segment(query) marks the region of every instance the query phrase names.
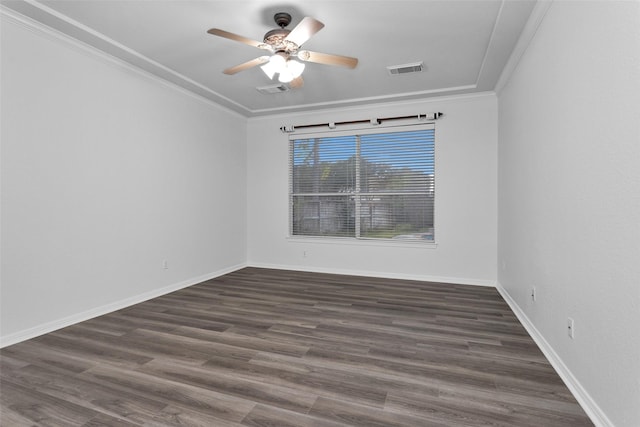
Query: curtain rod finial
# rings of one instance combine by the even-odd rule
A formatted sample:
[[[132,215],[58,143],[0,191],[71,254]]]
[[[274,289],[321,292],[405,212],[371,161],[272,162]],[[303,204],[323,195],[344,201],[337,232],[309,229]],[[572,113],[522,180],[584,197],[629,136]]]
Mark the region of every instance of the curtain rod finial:
[[[424,120],[422,119],[431,120],[436,120],[442,116],[443,116],[443,113],[439,112],[436,112],[434,113],[418,114],[418,120]]]

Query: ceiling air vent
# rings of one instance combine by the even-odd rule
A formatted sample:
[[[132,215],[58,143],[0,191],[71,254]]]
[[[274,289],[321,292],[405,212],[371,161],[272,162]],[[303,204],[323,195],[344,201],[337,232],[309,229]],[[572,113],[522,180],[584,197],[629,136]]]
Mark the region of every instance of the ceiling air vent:
[[[388,71],[391,75],[405,74],[418,72],[422,72],[424,68],[423,62],[415,62],[417,63],[404,64],[400,65],[388,66],[386,67]]]
[[[273,85],[258,87],[256,88],[260,93],[265,94],[272,94],[281,93],[289,91],[289,87],[283,84],[279,84],[277,85]]]

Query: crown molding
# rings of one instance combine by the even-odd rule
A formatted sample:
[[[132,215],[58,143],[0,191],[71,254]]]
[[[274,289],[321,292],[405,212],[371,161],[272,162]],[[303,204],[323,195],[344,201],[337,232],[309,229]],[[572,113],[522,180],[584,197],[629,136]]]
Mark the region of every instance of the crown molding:
[[[254,116],[294,113],[320,110],[323,109],[331,109],[345,107],[354,107],[366,105],[368,106],[374,103],[390,103],[411,101],[416,100],[420,101],[429,98],[438,98],[450,95],[466,94],[470,91],[476,89],[476,85],[468,85],[464,86],[422,91],[410,92],[402,94],[387,95],[362,98],[357,98],[340,101],[327,102],[310,104],[299,105],[291,107],[283,107],[254,110],[250,110]]]
[[[499,22],[503,12],[505,5],[505,0],[502,0],[497,14],[494,23],[490,37],[484,53],[483,59],[477,75],[475,84],[476,88],[480,83],[485,68],[495,37]]]
[[[538,0],[509,58],[497,82],[494,90],[498,95],[507,84],[517,68],[522,58],[536,34],[545,16],[553,1],[554,0]]]
[[[216,107],[244,118],[248,118],[250,110],[230,99],[179,73],[104,35],[34,0],[24,0],[10,4],[15,7],[7,7],[7,3],[0,4],[0,15],[5,17],[12,22],[37,33],[45,36],[49,39],[66,45],[82,52],[91,54],[95,57],[135,72],[166,86]]]
[[[288,119],[294,116],[304,117],[319,114],[325,114],[329,113],[334,114],[351,113],[360,111],[367,112],[373,109],[398,108],[404,108],[423,105],[427,103],[443,104],[441,103],[469,100],[488,97],[492,98],[496,98],[496,93],[492,91],[477,91],[479,92],[442,95],[405,100],[400,100],[394,99],[387,102],[382,101],[374,103],[359,104],[348,106],[343,105],[339,106],[331,105],[321,108],[307,110],[281,111],[257,116],[253,116],[248,118],[249,123],[260,120],[283,119]],[[436,107],[440,109],[445,107]]]

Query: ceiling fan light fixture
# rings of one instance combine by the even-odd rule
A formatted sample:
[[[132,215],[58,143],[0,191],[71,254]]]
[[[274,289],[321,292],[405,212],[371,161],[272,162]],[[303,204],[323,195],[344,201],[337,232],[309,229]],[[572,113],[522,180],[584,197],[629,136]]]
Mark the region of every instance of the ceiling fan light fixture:
[[[277,71],[275,66],[270,61],[265,64],[261,66],[261,68],[265,74],[266,74],[269,79],[273,79],[273,78]]]
[[[267,63],[261,66],[261,68],[270,79],[272,79],[276,73],[281,74],[287,70],[287,59],[281,54],[277,53],[272,56]]]
[[[295,60],[287,60],[283,55],[277,54],[272,56],[268,62],[260,67],[270,80],[274,78],[275,74],[279,74],[278,80],[283,83],[291,82],[294,79],[300,77],[305,68],[305,64]]]
[[[286,59],[282,54],[278,53],[277,53],[271,57],[269,63],[273,64],[274,68],[275,68],[276,72],[280,72],[282,69],[286,68]]]
[[[305,68],[305,64],[295,60],[291,59],[287,61],[287,67],[288,69],[291,73],[294,79],[300,77]]]
[[[286,68],[279,73],[279,78],[278,80],[282,83],[287,83],[291,82],[294,78],[294,77],[291,71],[287,68]]]

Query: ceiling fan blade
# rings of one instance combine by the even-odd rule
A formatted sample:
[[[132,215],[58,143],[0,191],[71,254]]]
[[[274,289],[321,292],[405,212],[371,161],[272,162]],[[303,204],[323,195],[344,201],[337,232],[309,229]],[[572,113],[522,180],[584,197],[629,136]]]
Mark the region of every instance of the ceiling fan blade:
[[[222,72],[225,74],[232,75],[245,70],[256,66],[261,65],[269,61],[269,56],[262,56],[246,62],[226,69]]]
[[[254,40],[229,32],[216,28],[212,28],[207,31],[207,33],[221,37],[240,42],[258,48],[267,50],[271,50],[271,46],[262,42]]]
[[[350,57],[328,54],[321,53],[303,50],[298,52],[298,58],[304,61],[318,63],[328,65],[334,65],[341,66],[349,68],[355,68],[358,63],[358,59]]]
[[[289,84],[290,87],[296,89],[294,88],[299,88],[303,86],[304,84],[303,78],[300,76],[291,81]]]
[[[288,35],[285,40],[290,41],[294,43],[298,46],[300,46],[308,40],[312,36],[319,31],[324,27],[323,23],[310,17],[305,17]]]

